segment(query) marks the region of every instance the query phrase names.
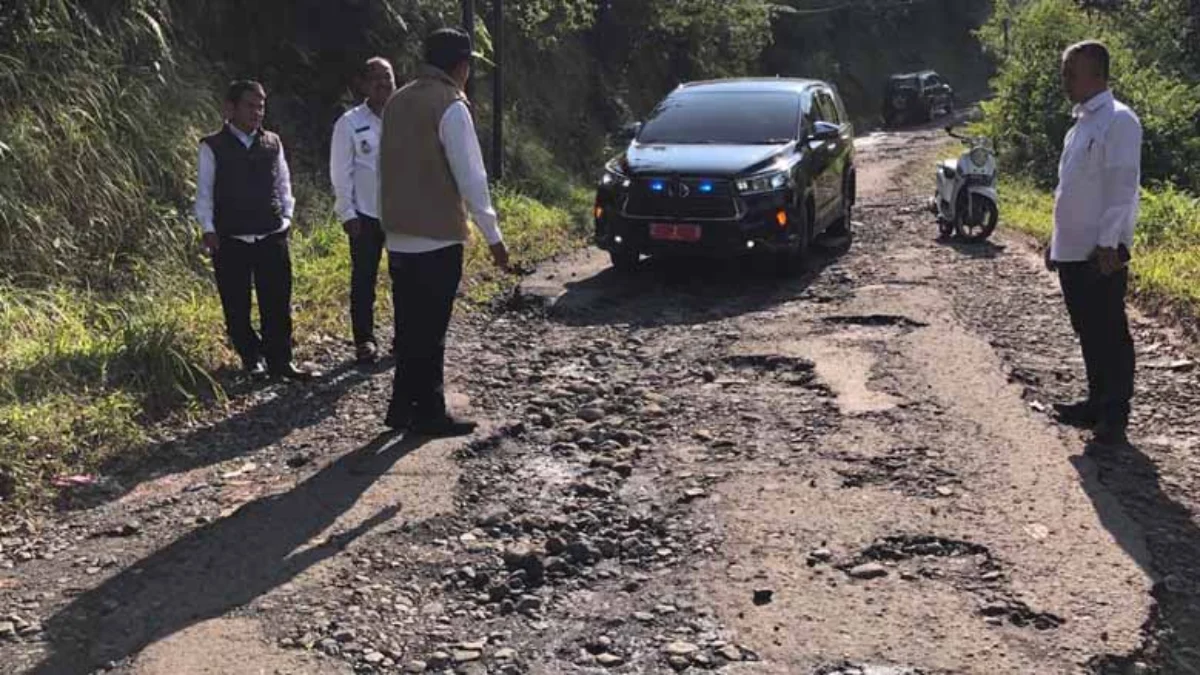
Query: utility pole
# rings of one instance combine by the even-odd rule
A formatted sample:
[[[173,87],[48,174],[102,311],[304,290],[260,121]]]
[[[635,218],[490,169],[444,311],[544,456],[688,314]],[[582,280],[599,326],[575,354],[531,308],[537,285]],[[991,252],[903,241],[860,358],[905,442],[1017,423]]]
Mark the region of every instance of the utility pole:
[[[498,181],[503,180],[503,126],[504,106],[502,70],[504,28],[503,23],[503,0],[493,0],[493,57],[494,61],[493,80],[493,130],[492,165],[494,178]]]

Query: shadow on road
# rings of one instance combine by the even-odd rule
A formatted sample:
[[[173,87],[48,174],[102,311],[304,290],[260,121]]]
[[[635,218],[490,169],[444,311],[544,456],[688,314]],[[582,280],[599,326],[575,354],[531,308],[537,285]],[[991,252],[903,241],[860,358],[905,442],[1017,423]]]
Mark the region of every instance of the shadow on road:
[[[45,623],[49,654],[30,672],[39,675],[59,675],[90,672],[112,661],[118,661],[163,638],[247,604],[345,548],[356,539],[399,513],[399,504],[381,510],[359,526],[297,553],[300,548],[327,529],[358,500],[373,482],[406,455],[418,449],[422,442],[383,434],[365,446],[346,455],[287,493],[265,497],[246,504],[232,515],[194,531],[130,567],[93,590],[79,596]]]
[[[812,296],[810,286],[826,268],[836,263],[849,249],[850,242],[843,241],[813,247],[806,259],[803,269],[787,276],[779,276],[768,261],[754,257],[725,260],[697,258],[645,258],[637,269],[625,273],[608,268],[586,279],[566,284],[566,293],[555,302],[550,315],[553,320],[566,325],[587,326],[622,324],[645,327],[702,323],[759,311],[793,300]]]
[[[1103,523],[1122,547],[1155,582],[1152,593],[1157,604],[1143,629],[1144,643],[1134,654],[1113,654],[1096,656],[1089,665],[1092,671],[1101,675],[1125,675],[1129,673],[1153,672],[1165,675],[1200,673],[1200,532],[1188,508],[1175,501],[1163,491],[1157,466],[1141,449],[1132,446],[1122,450],[1099,450],[1090,446],[1085,456],[1075,456],[1072,460]],[[1139,670],[1136,662],[1142,662],[1153,670]]]
[[[1001,256],[1007,250],[1006,246],[987,240],[980,242],[970,242],[955,238],[938,240],[939,244],[953,249],[964,257],[974,259],[994,259]]]
[[[273,384],[271,390],[256,382],[239,382],[238,387],[227,392],[231,399],[264,392],[271,396],[262,402],[174,440],[150,446],[139,452],[119,453],[98,469],[101,476],[112,477],[111,481],[95,489],[64,493],[59,505],[64,509],[90,508],[124,496],[140,484],[160,477],[222,462],[249,454],[278,442],[296,430],[315,426],[336,413],[338,403],[350,389],[390,366],[381,362],[370,369],[357,368],[352,364],[344,364],[309,383]]]

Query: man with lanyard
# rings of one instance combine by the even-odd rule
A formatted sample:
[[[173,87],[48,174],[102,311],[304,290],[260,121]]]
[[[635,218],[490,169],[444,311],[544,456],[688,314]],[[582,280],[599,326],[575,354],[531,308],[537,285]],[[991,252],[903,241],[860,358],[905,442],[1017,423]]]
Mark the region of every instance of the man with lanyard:
[[[225,124],[221,130],[202,139],[199,149],[197,192],[195,214],[203,230],[203,242],[212,259],[228,335],[248,374],[307,380],[314,375],[292,364],[292,328],[291,310],[292,272],[287,237],[295,205],[283,146],[278,135],[260,128],[265,114],[266,94],[261,83],[245,80],[232,83],[227,91],[224,109]],[[252,288],[257,297],[261,319],[261,336],[251,324]]]
[[[472,433],[476,424],[455,418],[446,410],[443,369],[446,334],[463,268],[464,246],[469,237],[468,220],[472,220],[490,248],[495,265],[506,270],[509,261],[489,192],[485,167],[464,90],[470,74],[472,52],[470,36],[456,29],[441,29],[430,35],[425,44],[425,62],[416,79],[393,95],[384,111],[380,165],[382,226],[386,234],[395,311],[397,363],[392,397],[385,420],[387,427],[430,436],[451,436]]]
[[[350,297],[350,310],[357,361],[361,364],[371,363],[377,360],[379,352],[374,333],[374,309],[378,269],[386,240],[378,218],[378,161],[383,109],[395,89],[394,69],[386,59],[375,57],[367,61],[355,79],[360,91],[366,95],[366,101],[341,116],[335,124],[331,140],[330,175],[335,195],[335,210],[349,238],[352,267]]]
[[[1134,387],[1135,353],[1124,304],[1128,285],[1128,264],[1138,212],[1142,131],[1137,115],[1109,92],[1109,52],[1103,44],[1091,40],[1067,48],[1062,61],[1063,84],[1078,119],[1066,138],[1059,168],[1059,183],[1055,198],[1053,239],[1047,254],[1047,267],[1058,272],[1071,323],[1080,340],[1087,375],[1088,397],[1081,402],[1055,405],[1059,420],[1066,424],[1094,429],[1094,442],[1101,447],[1125,444]]]

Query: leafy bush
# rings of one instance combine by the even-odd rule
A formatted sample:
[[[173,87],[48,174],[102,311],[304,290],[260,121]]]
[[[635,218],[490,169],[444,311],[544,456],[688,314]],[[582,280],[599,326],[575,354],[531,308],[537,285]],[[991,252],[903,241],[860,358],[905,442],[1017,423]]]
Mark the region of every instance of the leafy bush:
[[[1004,52],[1004,19],[1011,18],[1009,51],[993,83],[995,98],[984,104],[985,132],[996,138],[1006,167],[1033,176],[1041,185],[1053,185],[1064,136],[1072,124],[1071,107],[1062,92],[1059,70],[1062,51],[1073,42],[1089,38],[1103,39],[1111,50],[1114,94],[1137,111],[1144,128],[1143,176],[1149,181],[1170,182],[1193,190],[1200,189],[1200,144],[1195,125],[1200,116],[1200,87],[1165,68],[1157,54],[1136,48],[1124,31],[1123,14],[1087,13],[1072,0],[1002,1],[988,24],[979,32],[983,40],[997,53]]]

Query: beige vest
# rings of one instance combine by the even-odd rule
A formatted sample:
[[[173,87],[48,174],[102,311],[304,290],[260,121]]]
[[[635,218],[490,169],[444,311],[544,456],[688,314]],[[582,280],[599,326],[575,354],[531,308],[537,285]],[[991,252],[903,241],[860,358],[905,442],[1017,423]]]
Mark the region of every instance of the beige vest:
[[[382,227],[386,232],[451,241],[468,240],[468,212],[445,155],[439,136],[440,123],[446,110],[457,101],[467,102],[466,96],[447,74],[436,68],[424,66],[416,79],[395,93],[384,108],[380,147],[380,216]]]

